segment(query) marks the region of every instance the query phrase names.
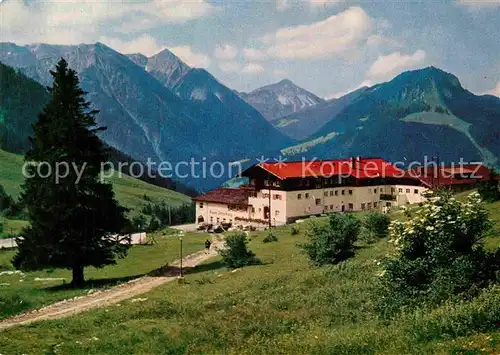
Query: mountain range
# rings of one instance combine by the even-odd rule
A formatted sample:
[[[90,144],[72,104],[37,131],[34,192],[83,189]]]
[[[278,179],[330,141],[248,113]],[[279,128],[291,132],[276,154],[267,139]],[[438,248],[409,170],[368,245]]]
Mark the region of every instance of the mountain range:
[[[357,155],[382,157],[389,160],[419,160],[439,154],[443,161],[475,160],[498,166],[500,155],[500,99],[490,95],[477,96],[462,87],[458,78],[437,68],[430,67],[403,73],[388,82],[362,88],[337,99],[324,100],[286,80],[246,93],[237,92],[225,86],[205,69],[191,68],[167,49],[149,58],[141,54],[123,55],[100,43],[65,46],[41,44],[21,46],[4,42],[0,46],[0,61],[19,70],[23,74],[44,85],[51,85],[50,71],[61,56],[79,73],[82,88],[88,92],[87,98],[99,109],[98,124],[108,128],[101,137],[107,144],[134,160],[145,161],[149,158],[156,162],[167,161],[174,163],[181,161],[203,160],[207,165],[214,161],[224,163],[245,160],[250,164],[255,157],[285,155],[288,159],[345,157]],[[41,105],[41,101],[32,102],[24,112],[4,100],[0,104],[0,133],[3,137],[12,136],[9,132],[24,132],[16,122],[26,122]],[[210,178],[203,179],[187,178],[182,181],[205,191],[220,184],[227,176],[218,179]],[[18,74],[12,71],[8,75],[7,85],[19,81]],[[21,88],[18,93],[14,101],[27,96]],[[37,89],[39,93],[35,97],[44,97],[43,90]],[[25,85],[33,85],[33,81],[27,81]],[[2,91],[9,90],[4,84]]]
[[[304,140],[316,133],[321,127],[346,107],[352,103],[368,89],[367,87],[362,87],[339,98],[326,101],[310,106],[288,115],[271,120],[271,121],[280,131],[293,138],[299,140]]]
[[[463,88],[457,77],[434,67],[429,67],[402,73],[390,81],[367,88],[351,102],[338,112],[331,111],[327,122],[314,134],[299,144],[281,151],[289,155],[324,158],[334,156],[380,156],[393,161],[422,161],[426,155],[431,158],[439,154],[442,161],[457,162],[462,158],[467,161],[482,161],[489,165],[498,166],[500,155],[500,98],[490,95],[478,96]],[[320,104],[308,110],[308,115],[312,116],[324,109]]]
[[[109,145],[139,161],[151,160],[156,162],[167,161],[173,164],[192,159],[208,163],[218,161],[225,163],[247,157],[252,157],[293,144],[293,140],[276,130],[261,114],[232,91],[217,81],[213,76],[203,69],[190,68],[168,50],[150,58],[138,55],[127,56],[119,53],[101,43],[67,46],[42,44],[19,46],[12,43],[0,43],[0,61],[19,70],[24,74],[44,85],[51,85],[50,71],[62,56],[67,60],[70,67],[78,72],[82,88],[88,92],[87,98],[100,112],[97,118],[98,125],[107,127],[101,138]],[[213,187],[221,182],[213,179],[196,179],[188,182],[201,189]]]
[[[288,79],[284,79],[279,82],[261,87],[249,93],[241,92],[239,94],[243,99],[254,107],[267,119],[271,121],[324,102],[325,101],[312,93],[296,85]]]

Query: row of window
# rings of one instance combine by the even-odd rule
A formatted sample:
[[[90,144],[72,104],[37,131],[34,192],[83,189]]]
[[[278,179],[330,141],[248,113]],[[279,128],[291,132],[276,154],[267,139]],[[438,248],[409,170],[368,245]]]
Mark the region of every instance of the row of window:
[[[361,203],[361,209],[364,210],[368,209],[368,210],[372,209],[372,205],[374,209],[375,208],[378,208],[378,202],[371,202],[367,203]],[[348,203],[347,210],[354,210],[354,204],[350,203]],[[327,210],[334,210],[334,205],[328,205],[324,207]]]
[[[275,210],[275,215],[278,216],[279,216],[280,212],[280,210]],[[251,209],[252,214],[255,214],[256,210],[255,211],[255,207],[252,207],[252,211]],[[262,208],[258,208],[258,212],[260,213],[262,212]]]

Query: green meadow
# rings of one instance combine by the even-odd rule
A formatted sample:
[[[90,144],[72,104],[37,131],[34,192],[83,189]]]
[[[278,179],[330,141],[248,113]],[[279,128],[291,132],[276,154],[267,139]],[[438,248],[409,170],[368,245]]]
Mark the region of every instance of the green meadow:
[[[117,260],[117,264],[100,268],[89,267],[85,269],[85,276],[88,284],[82,289],[71,289],[67,286],[71,280],[71,270],[57,269],[22,273],[18,272],[10,273],[14,268],[11,263],[11,259],[15,254],[15,250],[0,250],[0,319],[16,314],[41,307],[61,300],[85,294],[91,289],[106,288],[144,275],[149,272],[180,258],[180,243],[174,230],[166,230],[165,233],[159,232],[152,234],[157,243],[153,245],[135,245],[130,248],[126,258]],[[187,233],[183,239],[183,254],[186,255],[203,249],[206,236],[201,234]]]
[[[145,200],[145,195],[152,203],[158,203],[164,201],[173,207],[177,207],[185,203],[191,203],[190,197],[180,193],[150,184],[123,174],[119,176],[118,172],[114,172],[112,177],[108,181],[113,184],[113,188],[117,199],[121,205],[130,209],[129,216],[136,215],[139,211],[148,201]],[[4,187],[7,193],[17,199],[21,192],[21,186],[24,180],[22,169],[24,159],[22,156],[10,153],[0,150],[0,185]],[[16,233],[26,224],[22,221],[14,221],[3,219],[4,223],[4,234],[12,232]]]
[[[500,287],[489,288],[474,300],[442,305],[438,308],[409,311],[391,320],[380,320],[376,311],[372,292],[376,284],[379,270],[377,263],[393,246],[384,238],[372,244],[357,243],[356,255],[345,262],[332,266],[316,268],[311,266],[299,246],[306,241],[305,235],[311,223],[324,223],[324,218],[317,218],[298,225],[299,233],[293,236],[290,225],[274,229],[279,242],[262,243],[267,232],[251,233],[249,246],[264,263],[232,271],[224,268],[219,258],[215,258],[198,267],[186,277],[187,284],[168,283],[140,296],[147,299],[143,302],[124,301],[120,304],[59,320],[43,322],[4,331],[0,339],[0,353],[117,354],[139,353],[158,354],[424,354],[498,354],[500,350]],[[486,240],[488,248],[500,248],[500,237],[496,228]],[[500,226],[500,203],[487,205],[491,218]],[[391,217],[402,218],[401,213],[397,211]]]

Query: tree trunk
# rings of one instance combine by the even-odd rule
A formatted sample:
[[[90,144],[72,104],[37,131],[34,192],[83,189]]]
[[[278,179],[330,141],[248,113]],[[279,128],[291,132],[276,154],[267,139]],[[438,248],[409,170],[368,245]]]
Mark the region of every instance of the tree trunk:
[[[84,283],[84,267],[81,265],[77,265],[72,267],[72,280],[71,284],[76,287],[82,286]]]

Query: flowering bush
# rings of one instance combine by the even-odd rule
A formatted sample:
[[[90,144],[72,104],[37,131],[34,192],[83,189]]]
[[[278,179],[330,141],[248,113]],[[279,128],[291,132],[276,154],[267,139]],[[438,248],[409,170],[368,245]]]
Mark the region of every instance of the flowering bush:
[[[311,262],[316,265],[330,264],[334,264],[346,259],[354,255],[354,243],[357,240],[361,226],[361,222],[352,215],[342,214],[330,214],[328,225],[317,224],[313,225],[312,229],[308,234],[310,242],[301,246],[305,251],[309,257]]]
[[[437,304],[450,298],[458,296],[466,297],[475,295],[478,290],[499,279],[500,263],[499,253],[489,253],[484,250],[482,242],[484,235],[492,226],[478,193],[472,193],[464,203],[454,199],[447,191],[432,195],[424,205],[406,221],[393,221],[389,228],[390,242],[394,244],[394,254],[383,263],[384,268],[380,273],[380,293],[377,298],[381,301],[380,305],[383,313],[392,313],[403,308],[426,304]]]

